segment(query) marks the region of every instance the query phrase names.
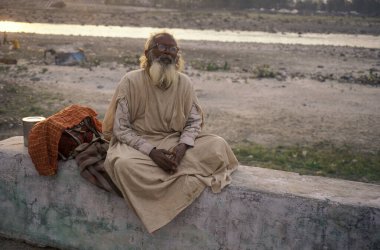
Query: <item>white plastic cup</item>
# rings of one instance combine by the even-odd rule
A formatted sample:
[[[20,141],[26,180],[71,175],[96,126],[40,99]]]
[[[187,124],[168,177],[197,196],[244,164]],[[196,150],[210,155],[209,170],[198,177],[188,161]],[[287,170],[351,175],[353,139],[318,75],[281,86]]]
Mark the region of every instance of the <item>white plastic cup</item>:
[[[28,147],[28,141],[29,133],[32,127],[37,123],[46,119],[45,117],[41,116],[32,116],[30,117],[26,117],[22,118],[23,126],[23,130],[24,146],[27,147]]]

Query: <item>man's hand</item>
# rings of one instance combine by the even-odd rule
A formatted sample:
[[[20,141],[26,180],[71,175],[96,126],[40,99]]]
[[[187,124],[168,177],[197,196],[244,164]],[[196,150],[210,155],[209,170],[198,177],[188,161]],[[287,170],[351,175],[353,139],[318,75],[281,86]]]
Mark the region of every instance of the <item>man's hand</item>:
[[[186,144],[182,143],[179,144],[173,148],[173,156],[175,157],[171,158],[176,162],[177,166],[179,165],[185,154],[188,147]]]
[[[159,149],[153,148],[149,155],[154,162],[162,169],[166,172],[170,174],[174,174],[177,170],[177,167],[178,165],[174,159],[174,157],[173,153],[167,150],[163,149]]]

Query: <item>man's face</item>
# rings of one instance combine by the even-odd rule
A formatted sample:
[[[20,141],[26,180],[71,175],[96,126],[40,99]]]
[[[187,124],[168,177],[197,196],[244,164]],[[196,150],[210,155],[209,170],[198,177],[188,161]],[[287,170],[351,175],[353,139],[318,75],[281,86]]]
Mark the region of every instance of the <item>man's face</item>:
[[[149,74],[153,84],[162,89],[168,89],[172,84],[176,84],[178,81],[178,73],[176,69],[177,56],[178,50],[177,45],[174,39],[167,35],[162,35],[154,38],[154,43],[149,49],[145,51],[145,55],[146,55],[149,61]]]
[[[149,60],[150,64],[152,64],[156,60],[162,64],[166,64],[166,65],[175,63],[177,57],[178,49],[176,41],[169,36],[167,35],[162,35],[155,38],[154,41],[155,42],[153,46],[146,51],[145,52],[145,53]]]

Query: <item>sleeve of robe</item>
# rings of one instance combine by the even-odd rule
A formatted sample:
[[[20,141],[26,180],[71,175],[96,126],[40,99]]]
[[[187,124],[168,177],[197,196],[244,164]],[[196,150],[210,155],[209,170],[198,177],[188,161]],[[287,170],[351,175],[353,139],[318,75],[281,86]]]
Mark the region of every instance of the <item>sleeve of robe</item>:
[[[147,155],[149,155],[154,146],[148,142],[136,133],[132,127],[130,121],[130,117],[128,109],[128,104],[126,99],[119,99],[117,106],[114,120],[113,133],[117,140],[130,146],[138,150]]]
[[[194,142],[197,136],[201,130],[202,118],[202,116],[198,110],[195,104],[193,104],[188,119],[187,119],[185,127],[182,133],[180,138],[179,143],[183,143],[189,146],[194,146]]]

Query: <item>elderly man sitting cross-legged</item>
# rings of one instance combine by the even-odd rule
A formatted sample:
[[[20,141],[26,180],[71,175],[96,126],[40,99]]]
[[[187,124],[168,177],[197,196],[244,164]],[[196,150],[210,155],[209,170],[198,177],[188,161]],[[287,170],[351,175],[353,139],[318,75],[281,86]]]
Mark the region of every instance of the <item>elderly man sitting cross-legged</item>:
[[[206,186],[210,186],[213,192],[220,192],[222,188],[231,182],[230,173],[237,169],[238,163],[231,149],[224,139],[215,135],[201,133],[201,128],[203,124],[203,115],[190,79],[180,71],[183,66],[183,62],[176,41],[172,35],[164,31],[153,35],[146,41],[144,55],[140,58],[141,64],[141,69],[127,73],[122,79],[114,95],[105,117],[103,125],[104,134],[112,137],[105,164],[106,170],[125,198],[132,207],[150,233],[155,231],[168,223],[199,196]]]

